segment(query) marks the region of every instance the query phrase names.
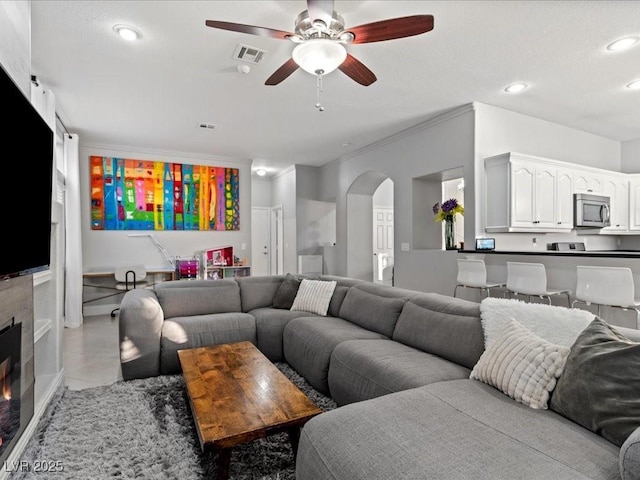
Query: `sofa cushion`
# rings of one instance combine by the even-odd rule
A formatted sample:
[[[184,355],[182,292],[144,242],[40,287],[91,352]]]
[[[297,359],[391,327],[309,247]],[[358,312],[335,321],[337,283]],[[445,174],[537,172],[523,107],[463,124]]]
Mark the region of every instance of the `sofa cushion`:
[[[165,319],[180,316],[185,316],[232,312],[241,312],[240,286],[233,280],[227,279],[225,280],[183,280],[159,283],[155,288],[156,294],[163,310]]]
[[[400,315],[393,333],[394,340],[427,352],[432,353],[468,368],[472,369],[477,362],[484,349],[484,337],[480,317],[479,307],[477,303],[433,293],[425,293],[411,298],[404,306]]]
[[[547,409],[549,396],[563,370],[569,351],[569,347],[554,345],[542,339],[512,319],[501,335],[488,346],[471,373],[470,378],[479,380],[497,388],[515,400],[534,409]]]
[[[396,322],[404,304],[411,295],[409,291],[392,287],[368,283],[356,285],[350,288],[345,297],[340,309],[340,317],[358,325],[366,329],[380,333],[388,337],[392,336]]]
[[[289,273],[288,272],[282,281],[273,299],[272,306],[273,308],[284,309],[291,309],[302,280]]]
[[[340,405],[357,402],[439,381],[468,378],[470,373],[469,369],[439,357],[388,339],[358,340],[346,340],[336,346],[331,356],[329,365],[328,382],[331,398]]]
[[[177,354],[177,350],[244,341],[250,341],[256,345],[256,329],[254,317],[250,314],[237,312],[181,317],[174,317],[165,321],[162,327],[162,332],[160,356],[161,374],[173,374],[181,372]],[[220,280],[208,281],[214,284]]]
[[[637,428],[627,439],[622,446],[620,452],[620,458],[619,463],[621,479],[624,480],[637,480],[640,476],[640,428]]]
[[[340,308],[349,289],[355,285],[365,283],[365,280],[329,275],[321,275],[318,279],[326,281],[336,281],[336,286],[329,306],[328,313],[329,316],[340,317]]]
[[[551,398],[550,408],[590,430],[599,434],[620,447],[633,431],[640,427],[640,343],[632,341],[599,318],[595,318],[587,328],[582,332],[573,345],[563,373]]]
[[[296,318],[313,316],[315,315],[307,312],[278,309],[269,307],[265,308],[259,308],[248,312],[255,317],[256,326],[257,344],[259,350],[273,362],[284,361],[283,344],[283,334],[284,328],[289,321]]]
[[[273,276],[237,277],[235,280],[239,286],[241,295],[242,311],[247,312],[259,308],[267,307],[271,306],[275,295],[285,277],[282,275],[275,275]]]
[[[618,459],[620,450],[609,442],[549,410],[534,410],[514,401],[494,388],[477,381],[468,379],[438,382],[338,408],[314,417],[302,428],[296,465],[296,478],[300,480],[323,479],[468,479],[544,479],[583,480],[587,478],[603,480],[619,478]]]
[[[303,279],[301,282],[290,310],[299,311],[304,311],[321,315],[326,316],[336,285],[336,281],[327,281]]]
[[[340,318],[315,316],[296,318],[287,323],[283,332],[283,349],[286,362],[306,379],[314,388],[322,393],[327,394],[329,390],[327,381],[330,358],[334,348],[341,342],[352,339],[372,339],[387,338],[380,334],[366,329]]]

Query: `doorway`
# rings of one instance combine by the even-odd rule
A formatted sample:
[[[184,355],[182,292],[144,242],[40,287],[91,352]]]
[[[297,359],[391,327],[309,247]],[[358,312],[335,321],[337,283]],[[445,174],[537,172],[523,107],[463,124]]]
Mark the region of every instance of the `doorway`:
[[[270,269],[271,275],[282,275],[284,272],[284,234],[283,209],[281,205],[277,206],[271,207],[270,212],[270,240],[271,250],[270,261]]]
[[[251,270],[251,276],[278,275],[283,273],[283,233],[282,206],[275,206],[273,207],[252,207],[251,230],[251,257],[252,261]]]
[[[389,179],[385,179],[378,187],[373,195],[373,281],[377,283],[392,285],[393,281],[394,251],[394,217],[393,194],[393,182]]]
[[[252,207],[251,228],[252,235],[251,248],[251,257],[252,261],[251,268],[251,272],[253,276],[261,276],[270,275],[270,235],[271,209],[267,207]]]
[[[346,199],[347,220],[346,225],[346,276],[381,283],[384,276],[384,268],[389,267],[386,272],[387,278],[386,283],[392,283],[393,274],[392,265],[388,263],[393,261],[393,182],[383,172],[371,171],[362,174],[352,183],[347,192]],[[391,216],[383,215],[378,223],[377,214],[374,210],[374,194],[376,197],[375,208],[389,208]],[[384,184],[380,191],[386,191],[389,200],[378,205],[377,190]],[[378,259],[378,246],[382,247],[381,253],[385,255],[384,260],[384,267],[379,268],[378,263],[382,265],[383,261]],[[382,241],[377,245],[379,232]],[[380,269],[383,275],[377,274]]]

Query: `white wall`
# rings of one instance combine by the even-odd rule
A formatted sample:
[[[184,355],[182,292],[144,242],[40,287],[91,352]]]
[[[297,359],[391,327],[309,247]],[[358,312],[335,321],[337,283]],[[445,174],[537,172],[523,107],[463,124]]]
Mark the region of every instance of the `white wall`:
[[[474,153],[473,149],[474,127],[474,116],[471,106],[465,106],[431,120],[427,121],[400,134],[376,143],[354,154],[321,167],[320,198],[329,201],[336,200],[336,274],[346,275],[351,247],[348,243],[348,225],[358,219],[348,218],[347,209],[347,192],[356,179],[367,172],[377,171],[393,180],[395,215],[394,251],[395,269],[395,284],[401,287],[451,294],[450,289],[443,285],[442,277],[455,279],[455,262],[441,262],[439,258],[448,254],[441,250],[412,250],[413,210],[412,179],[461,166],[464,170],[467,184],[473,184]],[[426,222],[432,222],[431,206],[441,198],[434,198],[432,203],[416,206],[420,211],[418,215]],[[410,252],[401,251],[401,243],[409,243]],[[473,213],[472,204],[469,208]]]
[[[640,138],[635,140],[622,143],[622,171],[626,173],[640,173]]]
[[[297,273],[297,226],[296,183],[296,168],[293,166],[286,169],[273,177],[272,182],[272,200],[273,206],[282,206],[283,216],[283,239],[284,243],[283,270],[286,273]]]
[[[130,150],[114,146],[98,146],[84,145],[81,142],[79,152],[80,164],[81,198],[85,200],[81,204],[82,224],[83,265],[84,270],[130,264],[143,264],[150,267],[166,266],[167,264],[150,239],[143,237],[129,237],[130,234],[151,233],[164,245],[172,257],[191,257],[196,251],[219,246],[233,245],[235,256],[247,258],[250,264],[251,220],[251,178],[250,163],[229,162],[217,157],[193,157],[174,153]],[[90,219],[90,186],[89,159],[90,155],[170,162],[219,166],[239,169],[240,213],[240,231],[97,231],[91,230]],[[244,243],[245,250],[241,250]]]
[[[383,181],[375,192],[373,196],[373,203],[374,207],[387,208],[393,208],[393,197],[394,193],[393,186],[393,182],[391,179],[387,179]]]
[[[252,174],[251,181],[251,207],[272,207],[272,197],[271,193],[272,187],[270,178],[259,177]]]
[[[476,115],[476,130],[475,134],[476,152],[475,202],[481,202],[484,197],[484,158],[507,152],[515,152],[567,162],[616,171],[622,171],[620,142],[570,128],[561,125],[481,103],[474,103]],[[479,204],[475,214],[475,235],[496,237],[496,248],[506,250],[546,250],[547,244],[560,241],[571,241],[584,242],[589,249],[604,249],[615,248],[615,237],[594,235],[578,235],[575,230],[570,233],[560,234],[534,234],[512,233],[487,235],[484,231],[484,221],[482,217],[482,209]],[[474,232],[469,224],[469,215],[464,215],[467,226],[465,234],[468,245],[472,245]],[[468,206],[471,197],[466,184],[465,197]]]
[[[412,217],[421,218],[422,212],[414,210],[412,203],[412,179],[457,167],[463,167],[465,183],[465,242],[472,247],[476,235],[484,234],[480,210],[477,203],[483,196],[483,158],[497,154],[512,151],[574,163],[617,171],[623,171],[620,142],[488,105],[475,103],[447,113],[390,138],[376,143],[354,154],[321,167],[320,199],[336,201],[336,256],[337,274],[346,275],[349,251],[347,230],[351,219],[347,217],[346,193],[353,182],[365,172],[378,171],[387,175],[394,183],[396,285],[407,288],[451,294],[451,288],[455,281],[455,253],[432,250],[414,249],[411,243],[413,228]],[[584,241],[594,248],[610,248],[616,237],[579,236],[574,232],[570,234],[536,235],[537,247],[544,250],[547,243],[558,241]],[[499,248],[532,249],[532,236],[524,234],[501,234],[498,244]],[[637,143],[625,144],[625,172],[640,166]],[[424,214],[431,218],[430,205],[424,205]],[[408,244],[409,251],[402,251],[402,244]]]
[[[0,63],[25,94],[30,99],[31,71],[31,59],[30,2],[20,1],[1,1],[0,6]]]
[[[318,167],[296,165],[296,197],[297,253],[301,255],[323,254],[323,247],[335,243],[335,203],[318,200]]]

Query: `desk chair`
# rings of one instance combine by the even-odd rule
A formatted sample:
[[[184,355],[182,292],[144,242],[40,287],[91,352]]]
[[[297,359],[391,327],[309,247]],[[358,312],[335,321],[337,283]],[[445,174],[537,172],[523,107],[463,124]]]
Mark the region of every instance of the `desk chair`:
[[[485,293],[487,297],[490,295],[490,289],[497,287],[504,287],[505,283],[487,283],[487,274],[485,262],[480,259],[457,259],[458,268],[457,283],[454,289],[454,297],[456,297],[458,287],[473,288],[480,289],[481,293]]]
[[[514,295],[527,295],[531,302],[531,297],[535,296],[542,299],[546,298],[549,304],[551,304],[551,296],[563,294],[567,296],[567,306],[570,306],[570,290],[548,290],[546,270],[544,264],[538,263],[507,262],[507,281],[506,286],[509,296]]]
[[[600,318],[600,309],[602,305],[615,308],[632,309],[636,311],[636,328],[640,329],[640,299],[635,298],[635,288],[632,271],[627,267],[577,266],[577,282],[575,299],[572,303],[572,309],[577,302],[581,302],[587,305],[596,304],[598,308],[598,314]]]
[[[114,275],[116,282],[115,289],[123,291],[127,291],[138,288],[145,288],[149,285],[145,279],[147,275],[146,268],[143,266],[137,265],[135,266],[124,266],[116,267]],[[115,317],[119,307],[111,311],[111,318]]]

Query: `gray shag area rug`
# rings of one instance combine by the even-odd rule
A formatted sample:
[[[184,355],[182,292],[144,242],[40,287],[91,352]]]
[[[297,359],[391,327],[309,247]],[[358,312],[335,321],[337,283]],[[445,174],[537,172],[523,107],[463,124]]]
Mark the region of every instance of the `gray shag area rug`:
[[[57,471],[22,471],[13,473],[10,479],[96,479],[165,479],[194,480],[215,478],[217,455],[214,451],[202,452],[197,436],[182,375],[171,375],[120,382],[107,386],[75,391],[62,387],[57,391],[42,417],[20,460],[30,467],[38,467],[49,461]],[[295,478],[295,464],[288,434],[281,433],[235,448],[232,453],[229,479],[274,479],[283,480]],[[336,407],[335,403],[312,388],[304,379],[285,363],[276,363],[277,367],[315,403],[326,412]]]

